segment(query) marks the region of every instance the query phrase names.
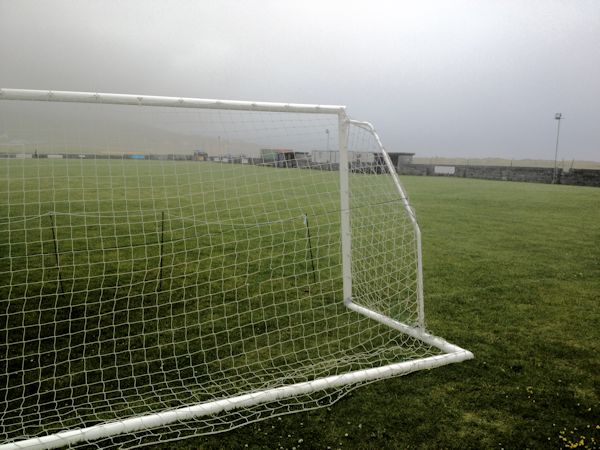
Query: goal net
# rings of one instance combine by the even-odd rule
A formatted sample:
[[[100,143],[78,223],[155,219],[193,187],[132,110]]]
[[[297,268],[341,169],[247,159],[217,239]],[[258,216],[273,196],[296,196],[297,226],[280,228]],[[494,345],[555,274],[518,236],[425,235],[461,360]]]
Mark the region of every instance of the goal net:
[[[360,384],[472,358],[472,354],[426,332],[422,294],[420,237],[417,223],[390,159],[370,124],[349,120],[343,107],[241,102],[65,92],[0,90],[0,448],[44,448],[84,445],[133,447],[219,432],[278,415],[329,405]]]

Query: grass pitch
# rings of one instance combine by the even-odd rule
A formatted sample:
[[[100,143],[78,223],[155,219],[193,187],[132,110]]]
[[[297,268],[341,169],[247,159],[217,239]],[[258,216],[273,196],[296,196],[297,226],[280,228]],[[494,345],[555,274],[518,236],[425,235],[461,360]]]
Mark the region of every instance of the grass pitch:
[[[591,188],[434,177],[402,177],[423,231],[425,298],[428,327],[436,333],[473,351],[476,357],[474,361],[371,384],[355,391],[332,407],[259,423],[221,436],[204,438],[181,444],[180,448],[261,448],[462,448],[599,448],[600,436],[600,189]]]
[[[558,448],[568,445],[595,449],[600,439],[600,311],[600,189],[445,178],[403,177],[422,229],[427,326],[435,333],[474,352],[476,359],[467,363],[371,384],[347,395],[331,407],[258,422],[227,433],[168,444],[170,448],[390,448]],[[281,285],[270,290],[298,293],[311,283],[302,214],[321,217],[335,210],[336,198],[320,202],[324,210],[306,210],[306,205],[271,192],[237,192],[233,216],[219,189],[224,180],[203,180],[214,187],[200,190],[191,163],[173,173],[152,162],[95,163],[93,177],[83,169],[83,162],[53,161],[47,172],[32,162],[19,162],[20,176],[5,177],[10,195],[2,216],[24,218],[20,225],[1,225],[21,247],[1,242],[3,259],[3,276],[11,276],[12,291],[2,290],[2,298],[27,296],[27,289],[39,298],[59,298],[62,291],[86,293],[99,310],[85,313],[106,322],[103,328],[113,336],[131,334],[147,340],[179,369],[187,370],[193,364],[171,358],[169,345],[174,339],[159,332],[165,328],[176,329],[187,340],[201,339],[185,333],[191,316],[188,301],[199,293],[186,291],[199,272],[207,271],[206,293],[227,291],[234,299],[246,286],[235,278],[223,290],[224,273],[210,281],[213,271],[192,264],[212,248],[220,248],[213,269],[223,268],[223,254],[240,254],[250,265],[260,231],[236,228],[237,240],[248,244],[244,247],[231,247],[229,240],[198,242],[198,236],[215,236],[211,226],[228,233],[249,208],[258,219],[282,210],[299,219],[290,227],[280,227],[281,242],[304,243],[287,249],[274,244],[272,256],[297,255],[278,267]],[[170,280],[169,289],[179,292],[182,302],[161,306],[159,296],[145,318],[127,316],[147,296],[155,295],[162,280]],[[25,315],[38,311],[73,318],[84,305],[71,301],[69,309],[37,304],[11,312]],[[85,333],[85,322],[70,321],[81,328],[81,342],[69,342],[69,347],[87,348],[93,365],[93,349],[85,344],[98,339]],[[328,242],[315,243],[324,261],[336,257],[324,250],[340,244],[335,232],[324,233]],[[321,173],[313,195],[320,196],[319,188],[334,193],[335,173]],[[210,205],[201,224],[186,224],[185,217],[197,215],[196,205]],[[139,386],[159,386],[162,380],[139,378]],[[114,190],[110,205],[103,203],[102,191]],[[246,176],[259,180],[264,174],[251,167]],[[258,317],[257,322],[268,328],[272,316]],[[176,271],[160,275],[161,252],[164,266]],[[118,355],[121,349],[112,347],[97,352]],[[179,215],[163,219],[162,211],[179,211]],[[175,317],[176,323],[161,324],[161,317]],[[120,393],[112,391],[105,400],[113,403]],[[198,344],[215,350],[223,343]],[[86,278],[75,273],[83,266],[88,273]],[[332,293],[340,288],[330,283],[325,291]],[[115,292],[120,284],[128,285],[127,292]],[[270,205],[262,211],[252,207],[258,203]],[[307,280],[290,282],[301,272]],[[103,216],[106,209],[124,215]],[[115,374],[106,376],[132,377],[135,373]],[[243,201],[259,195],[263,201]],[[39,256],[26,259],[18,259],[24,254]],[[77,186],[87,186],[78,197]],[[10,354],[10,342],[5,342],[6,354]],[[120,273],[128,274],[128,280],[119,279]],[[326,225],[336,229],[333,218]],[[55,185],[58,179],[70,185]],[[111,237],[111,242],[93,236]]]
[[[6,333],[0,349],[6,363],[0,372],[1,407],[6,410],[0,429],[0,440],[21,438],[194,404],[401,361],[437,352],[344,307],[341,289],[339,176],[337,172],[178,161],[16,159],[2,160],[1,189],[6,196],[0,207],[1,247],[0,324]],[[391,178],[387,176],[352,174],[352,216],[356,230],[352,248],[361,256],[355,263],[354,292],[358,301],[410,324],[416,320],[414,240]],[[203,433],[220,431],[263,416],[259,409],[232,413],[230,417],[203,418]],[[318,393],[285,405],[285,412],[329,403],[348,389]],[[184,426],[192,432],[200,422]]]

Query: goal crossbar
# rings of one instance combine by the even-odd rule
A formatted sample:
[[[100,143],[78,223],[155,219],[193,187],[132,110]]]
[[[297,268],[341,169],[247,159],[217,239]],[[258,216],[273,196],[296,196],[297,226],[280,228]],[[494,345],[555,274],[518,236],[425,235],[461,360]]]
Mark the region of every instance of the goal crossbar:
[[[103,104],[162,107],[251,111],[286,112],[322,114],[339,114],[344,112],[345,106],[286,103],[239,101],[177,97],[103,93],[65,91],[14,89],[8,89],[0,88],[0,100],[46,101]]]

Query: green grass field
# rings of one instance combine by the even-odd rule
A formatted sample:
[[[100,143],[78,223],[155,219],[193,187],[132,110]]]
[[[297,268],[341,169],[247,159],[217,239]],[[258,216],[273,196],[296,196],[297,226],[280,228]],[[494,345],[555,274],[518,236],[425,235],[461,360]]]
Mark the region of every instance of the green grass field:
[[[234,340],[244,351],[260,349],[260,343],[227,334],[227,318],[236,315],[228,310],[245,306],[235,300],[259,295],[265,312],[249,307],[257,323],[235,323],[237,332],[257,326],[273,329],[303,314],[302,302],[313,301],[312,334],[324,347],[339,346],[338,352],[366,341],[350,324],[346,340],[327,333],[327,318],[338,314],[326,301],[337,298],[339,267],[335,249],[339,246],[335,173],[308,171],[312,184],[304,185],[302,199],[282,195],[277,185],[286,183],[286,170],[245,167],[244,179],[259,182],[265,175],[274,176],[271,191],[236,190],[236,197],[226,199],[227,172],[198,181],[198,164],[182,162],[162,165],[152,162],[96,163],[91,173],[84,162],[52,161],[46,168],[36,161],[21,161],[5,172],[6,192],[10,192],[2,217],[23,218],[0,229],[12,243],[0,242],[4,258],[0,268],[11,283],[3,283],[2,298],[26,298],[29,303],[9,311],[18,321],[41,320],[31,314],[52,315],[55,322],[68,318],[71,336],[53,357],[66,375],[77,364],[101,364],[102,355],[128,359],[157,373],[163,370],[161,359],[186,374],[210,355],[224,361],[219,369],[241,383],[253,376],[226,362],[241,350],[226,345]],[[563,448],[567,443],[594,449],[600,440],[600,308],[600,193],[599,189],[431,177],[404,177],[405,183],[422,228],[427,325],[431,331],[476,353],[474,361],[371,384],[351,392],[331,407],[261,421],[230,432],[168,444],[174,448]],[[310,217],[314,228],[317,267],[334,267],[319,280],[316,297],[309,260],[303,213]],[[189,342],[208,352],[195,352],[196,362],[179,359],[172,342]],[[135,392],[152,396],[164,381],[159,374],[157,379],[137,377]],[[212,322],[211,338],[222,336],[223,342],[204,342],[205,337],[188,331]],[[310,353],[294,361],[286,360],[287,351],[282,347],[274,360],[299,369]],[[267,231],[238,221],[251,213],[256,222],[276,220]],[[87,333],[86,315],[94,318],[93,330],[103,329],[108,348],[102,348],[97,332]],[[60,361],[69,357],[67,344],[86,356],[61,368]],[[281,304],[262,295],[263,288],[295,301]],[[125,373],[104,373],[103,377],[136,379],[135,369]],[[189,395],[189,385],[171,391],[174,400]],[[385,176],[356,177],[358,192],[363,179],[386,183]],[[118,390],[103,395],[106,404],[118,402]],[[141,350],[127,353],[117,346],[121,342]],[[261,355],[249,356],[244,366],[249,370]],[[256,251],[266,245],[270,255],[256,259]],[[209,309],[209,302],[214,321],[197,314]],[[59,245],[61,270],[59,274],[55,244]],[[23,345],[7,340],[4,351],[10,356],[10,344]],[[246,278],[248,272],[255,274],[251,289]],[[381,220],[392,219],[387,205]],[[306,201],[308,192],[316,199],[312,207]],[[240,260],[248,270],[237,274]],[[146,347],[154,348],[148,365]],[[102,194],[111,191],[109,204]],[[132,310],[146,311],[133,317]],[[140,402],[138,412],[148,407]],[[188,217],[203,218],[190,223]]]
[[[430,330],[475,352],[476,360],[373,384],[355,391],[330,408],[292,415],[255,424],[227,434],[184,442],[176,448],[344,448],[507,448],[599,448],[600,435],[600,189],[433,177],[403,177],[423,231],[426,312]]]
[[[339,189],[337,172],[176,161],[25,159],[2,160],[0,190],[6,195],[0,206],[0,274],[0,324],[5,337],[0,346],[4,361],[0,374],[0,409],[6,410],[0,428],[0,440],[34,436],[184,406],[406,360],[436,351],[343,307],[341,275]],[[390,177],[360,174],[352,175],[352,218],[356,231],[353,241],[355,299],[408,324],[416,321],[414,240]],[[204,419],[203,432],[226,429],[265,414],[251,410],[246,417]],[[284,406],[285,411],[328,403],[346,390],[320,392]],[[396,256],[405,251],[404,261]]]

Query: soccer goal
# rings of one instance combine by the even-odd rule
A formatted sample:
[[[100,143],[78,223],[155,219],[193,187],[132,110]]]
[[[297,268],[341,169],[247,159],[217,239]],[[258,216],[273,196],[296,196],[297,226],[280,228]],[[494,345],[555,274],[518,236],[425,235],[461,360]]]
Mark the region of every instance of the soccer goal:
[[[344,107],[85,93],[0,89],[0,450],[70,446],[135,447],[225,431],[274,416],[330,405],[353,389],[365,383],[470,359],[474,355],[427,332],[424,313],[420,234],[416,219],[391,160],[371,124],[349,119]]]

